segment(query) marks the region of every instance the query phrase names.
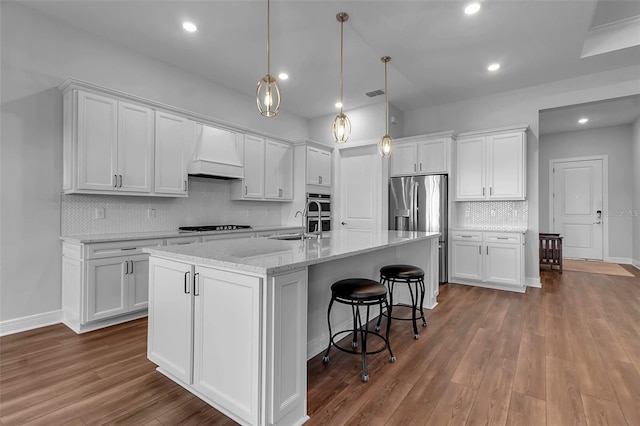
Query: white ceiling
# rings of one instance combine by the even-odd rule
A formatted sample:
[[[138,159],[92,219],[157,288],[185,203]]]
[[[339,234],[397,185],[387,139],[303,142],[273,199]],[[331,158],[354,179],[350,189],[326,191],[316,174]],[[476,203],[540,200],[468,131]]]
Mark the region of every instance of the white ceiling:
[[[281,82],[283,109],[308,118],[336,113],[334,104],[339,97],[339,48],[340,26],[334,15],[346,11],[351,17],[345,25],[344,96],[346,110],[383,101],[384,97],[369,98],[363,93],[383,87],[383,54],[392,57],[388,70],[389,101],[402,110],[415,109],[554,81],[640,63],[640,47],[635,47],[580,59],[582,46],[589,29],[596,23],[640,13],[640,1],[585,0],[557,1],[484,1],[480,12],[472,17],[463,13],[465,1],[395,1],[271,0],[271,53],[272,75],[286,69],[291,79]],[[22,4],[62,21],[184,69],[252,97],[258,80],[266,73],[266,1],[243,0],[171,1],[29,0]],[[180,28],[183,18],[198,24],[199,31],[190,35]],[[493,75],[485,69],[492,62],[502,62],[502,69]]]
[[[634,95],[621,98],[545,110],[540,112],[539,119],[540,135],[571,131],[583,130],[610,126],[630,124],[640,118],[640,95]],[[579,124],[578,120],[583,117],[588,118],[588,122],[584,124]]]

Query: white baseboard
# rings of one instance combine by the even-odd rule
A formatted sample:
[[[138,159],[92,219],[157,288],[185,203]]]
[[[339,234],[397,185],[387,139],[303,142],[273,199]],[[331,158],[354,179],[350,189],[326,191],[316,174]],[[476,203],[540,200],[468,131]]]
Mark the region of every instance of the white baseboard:
[[[631,258],[613,257],[606,257],[604,261],[607,262],[611,263],[626,264],[632,264],[632,260]]]
[[[63,318],[63,314],[62,310],[58,310],[40,314],[8,320],[0,322],[0,336],[3,336],[29,330],[61,323]]]
[[[526,277],[525,279],[525,283],[527,287],[539,288],[543,287],[541,285],[540,277]]]
[[[632,261],[632,265],[638,269],[640,269],[640,260],[633,259],[635,260]]]

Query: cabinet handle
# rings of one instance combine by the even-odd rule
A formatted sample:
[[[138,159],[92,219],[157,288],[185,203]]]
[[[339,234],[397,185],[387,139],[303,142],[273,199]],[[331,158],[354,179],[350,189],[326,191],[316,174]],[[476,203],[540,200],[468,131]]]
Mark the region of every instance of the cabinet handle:
[[[122,251],[126,251],[135,250],[138,248],[136,247],[130,247],[126,248],[121,248],[120,250]]]
[[[489,246],[487,246],[486,249],[486,254],[489,255]]]
[[[283,196],[283,191],[282,189],[278,189],[278,196],[281,197]]]
[[[124,275],[128,275],[129,273],[129,266],[128,268],[129,262],[127,261],[125,261],[125,270]]]
[[[194,276],[194,296],[199,296],[199,273],[195,273]]]
[[[496,237],[497,239],[502,240],[507,240],[510,238],[506,237]]]
[[[244,187],[244,195],[247,195],[248,193],[248,187],[246,184]]]
[[[186,294],[190,294],[190,288],[188,284],[188,276],[190,273],[190,271],[188,271],[184,273],[184,293]]]
[[[414,172],[418,171],[417,170],[417,166],[414,162]]]
[[[122,185],[122,175],[119,175],[119,181],[120,179],[119,183],[120,181],[119,186],[121,189]]]
[[[485,196],[485,187],[483,187],[482,190],[482,196]]]
[[[117,188],[117,175],[114,174],[114,178],[113,185],[114,188]]]
[[[131,268],[130,273],[133,274],[134,272],[134,263],[133,261],[129,261],[131,262]]]
[[[474,236],[465,235],[461,235],[462,238],[471,238]]]
[[[492,187],[490,187],[490,195],[493,195]]]
[[[188,184],[187,180],[184,180],[183,183],[183,189],[186,193],[188,190]]]
[[[422,171],[422,163],[420,163],[419,170]]]
[[[479,255],[481,255],[482,254],[481,249],[481,245],[479,245]]]
[[[322,184],[322,176],[319,176],[319,184]]]

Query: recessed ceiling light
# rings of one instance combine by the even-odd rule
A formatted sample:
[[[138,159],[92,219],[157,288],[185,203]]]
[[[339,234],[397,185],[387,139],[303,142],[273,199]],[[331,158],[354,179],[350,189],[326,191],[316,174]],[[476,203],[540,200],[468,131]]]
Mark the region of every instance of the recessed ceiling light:
[[[587,118],[582,118],[578,120],[579,125],[580,124],[584,124],[588,122],[590,120]]]
[[[281,72],[278,76],[280,80],[286,80],[290,77],[289,76],[287,73],[283,72]]]
[[[499,63],[495,63],[490,65],[487,67],[488,70],[493,72],[499,70],[501,66]]]
[[[336,102],[335,105],[336,108],[340,108],[344,105],[340,102]]]
[[[479,2],[475,2],[469,4],[465,7],[464,12],[469,15],[475,14],[476,13],[480,10],[481,6]]]
[[[182,25],[183,29],[188,32],[193,32],[197,31],[197,26],[193,23],[188,21],[184,21]]]

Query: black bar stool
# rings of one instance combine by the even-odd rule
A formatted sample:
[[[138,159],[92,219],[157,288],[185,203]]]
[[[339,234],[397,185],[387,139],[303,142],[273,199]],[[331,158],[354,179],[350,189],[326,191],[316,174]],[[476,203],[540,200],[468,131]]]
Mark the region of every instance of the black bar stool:
[[[337,281],[331,286],[332,296],[327,312],[327,316],[330,340],[325,354],[321,360],[325,364],[329,362],[329,353],[332,346],[344,352],[362,355],[362,382],[368,382],[368,369],[366,356],[376,354],[388,349],[390,356],[389,361],[393,363],[396,359],[391,350],[389,341],[390,319],[387,323],[385,336],[368,328],[371,306],[379,306],[381,312],[384,307],[391,313],[391,307],[387,301],[387,290],[385,286],[376,281],[363,278],[353,278]],[[337,332],[332,335],[330,316],[332,307],[334,302],[350,305],[352,309],[353,321],[353,328]],[[369,335],[375,336],[384,342],[384,346],[380,349],[373,351],[367,351],[367,339]],[[348,333],[353,333],[351,349],[342,347],[337,344],[337,337]],[[363,323],[360,313],[360,307],[366,307],[366,317]],[[361,346],[360,350],[355,350],[358,346],[358,337],[360,337]],[[380,330],[379,321],[376,330]]]
[[[417,324],[417,312],[422,320],[422,326],[426,328],[427,324],[424,316],[423,305],[425,295],[424,272],[421,268],[412,265],[398,264],[385,266],[380,269],[380,282],[388,287],[390,300],[389,304],[391,308],[402,306],[412,308],[412,318],[407,318],[393,317],[390,310],[381,314],[376,325],[376,330],[380,330],[380,323],[383,315],[395,320],[412,321],[414,332],[414,339],[419,339],[419,334]],[[404,304],[393,304],[393,292],[396,283],[406,283],[408,287],[411,297],[411,306]]]

